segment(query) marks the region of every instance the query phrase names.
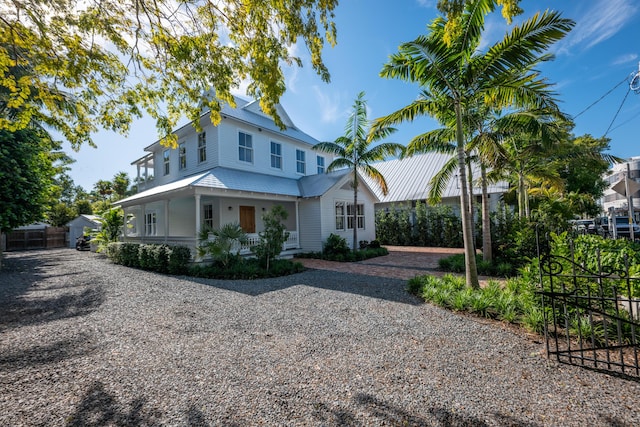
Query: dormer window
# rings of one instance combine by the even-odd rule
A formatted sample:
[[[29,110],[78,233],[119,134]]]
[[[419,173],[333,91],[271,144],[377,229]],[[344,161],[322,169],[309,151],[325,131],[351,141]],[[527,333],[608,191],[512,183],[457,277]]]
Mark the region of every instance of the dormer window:
[[[252,136],[243,132],[239,132],[239,160],[243,162],[253,163],[253,153]]]

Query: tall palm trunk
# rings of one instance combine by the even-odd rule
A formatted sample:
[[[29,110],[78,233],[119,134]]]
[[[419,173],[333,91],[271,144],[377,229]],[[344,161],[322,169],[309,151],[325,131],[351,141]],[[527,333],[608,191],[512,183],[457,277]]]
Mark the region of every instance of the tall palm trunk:
[[[483,243],[482,247],[483,253],[483,261],[492,261],[492,248],[491,225],[488,193],[487,184],[486,166],[482,164],[480,165],[481,173],[482,203],[482,239]]]
[[[465,256],[466,286],[476,289],[479,288],[479,284],[473,239],[471,216],[469,212],[469,195],[467,189],[465,146],[462,123],[462,118],[460,100],[456,98],[455,102],[456,126],[457,154],[460,177],[461,196],[461,209],[464,249]]]
[[[353,217],[353,223],[352,221],[353,229],[353,244],[352,249],[355,253],[358,247],[357,244],[358,240],[357,233],[357,213],[358,191],[358,184],[357,171],[358,170],[354,169],[354,178],[353,182],[354,192],[354,198],[352,211]]]

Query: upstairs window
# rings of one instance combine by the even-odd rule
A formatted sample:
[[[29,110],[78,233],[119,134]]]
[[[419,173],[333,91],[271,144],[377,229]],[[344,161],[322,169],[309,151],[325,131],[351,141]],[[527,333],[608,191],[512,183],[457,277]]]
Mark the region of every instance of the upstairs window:
[[[322,156],[317,156],[317,172],[318,174],[322,174],[325,173],[325,158]]]
[[[186,148],[185,143],[180,143],[178,148],[179,158],[179,169],[182,170],[186,168]]]
[[[168,175],[170,172],[170,150],[168,149],[163,151],[163,161],[164,171],[164,175]]]
[[[305,156],[305,152],[301,150],[296,150],[296,169],[297,173],[301,174],[305,174],[306,172]]]
[[[201,163],[206,162],[206,134],[207,133],[203,132],[199,134],[198,135],[198,144],[197,148],[198,154],[198,163]]]
[[[278,169],[282,169],[282,154],[281,145],[282,144],[271,141],[271,167],[274,168]]]
[[[243,132],[239,132],[239,160],[243,162],[253,163],[253,155],[252,136]]]

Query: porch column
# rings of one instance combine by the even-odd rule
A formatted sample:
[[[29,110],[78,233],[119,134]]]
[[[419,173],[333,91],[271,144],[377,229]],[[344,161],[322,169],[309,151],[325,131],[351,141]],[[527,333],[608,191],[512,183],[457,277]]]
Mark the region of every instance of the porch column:
[[[142,222],[142,233],[140,233],[141,239],[140,238],[141,243],[145,243],[145,238],[147,235],[147,216],[146,218],[147,210],[147,205],[146,203],[142,205],[142,217],[143,215]]]
[[[165,198],[164,203],[164,241],[165,245],[168,241],[169,229],[169,200]]]
[[[195,196],[195,229],[196,239],[198,239],[201,231],[201,195],[197,194]]]
[[[300,249],[300,241],[301,235],[300,237],[301,229],[300,231],[299,212],[299,200],[296,199],[295,204],[296,225],[296,231],[298,236],[296,242],[296,249]]]
[[[142,188],[142,184],[140,180],[140,163],[138,163],[136,164],[137,174],[137,180],[138,192],[140,192]]]
[[[126,208],[123,208],[123,241],[126,241],[127,233],[127,227],[128,223],[127,218],[127,212]]]

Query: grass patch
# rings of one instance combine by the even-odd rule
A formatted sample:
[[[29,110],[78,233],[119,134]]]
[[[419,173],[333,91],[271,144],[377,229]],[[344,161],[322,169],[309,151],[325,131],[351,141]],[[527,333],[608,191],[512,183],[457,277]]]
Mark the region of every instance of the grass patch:
[[[476,260],[477,270],[479,274],[488,276],[499,277],[513,277],[517,272],[515,267],[510,263],[502,261],[485,261],[481,254],[476,254]],[[438,261],[439,270],[454,273],[465,273],[465,254],[456,254],[448,257],[442,258]]]

